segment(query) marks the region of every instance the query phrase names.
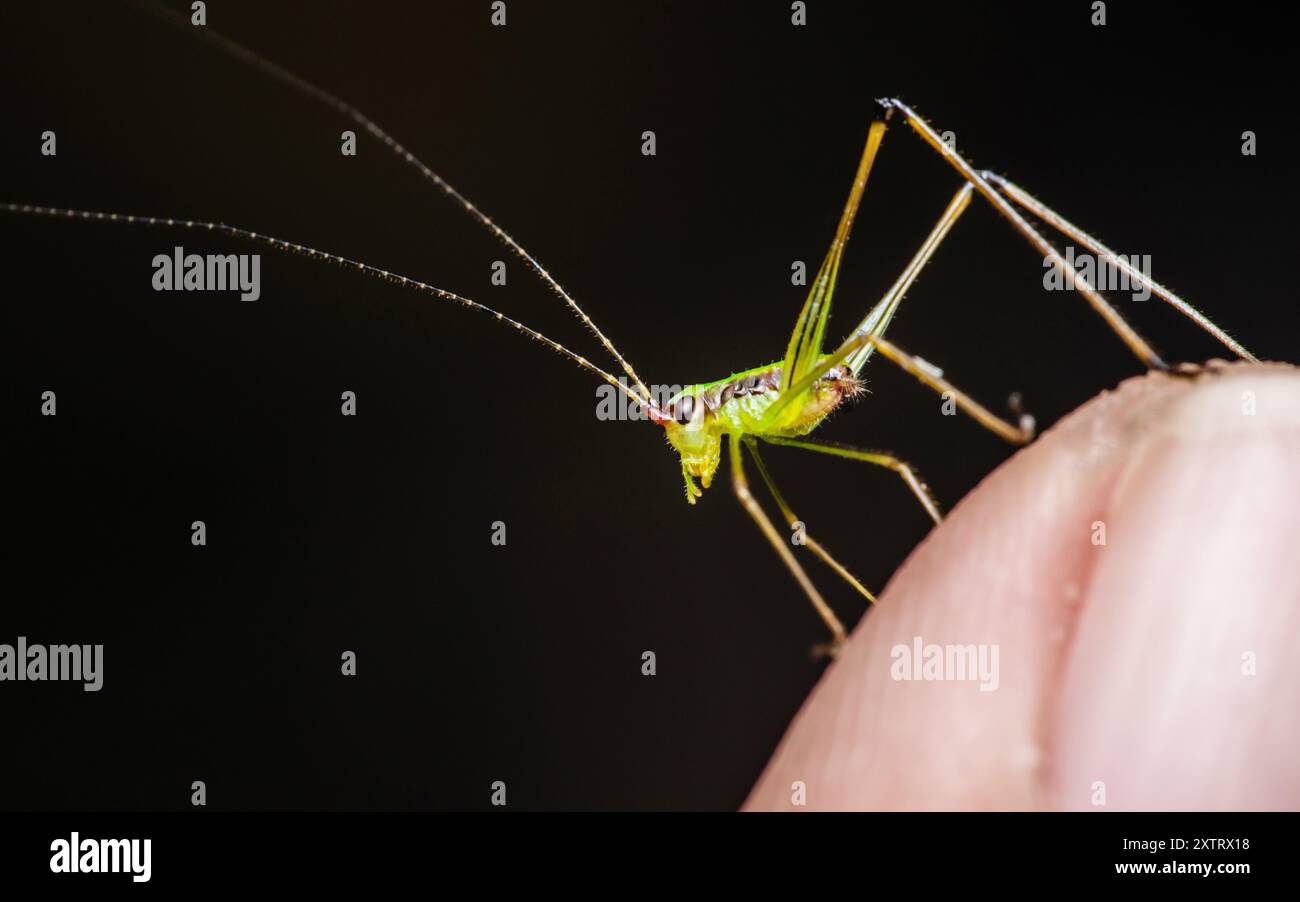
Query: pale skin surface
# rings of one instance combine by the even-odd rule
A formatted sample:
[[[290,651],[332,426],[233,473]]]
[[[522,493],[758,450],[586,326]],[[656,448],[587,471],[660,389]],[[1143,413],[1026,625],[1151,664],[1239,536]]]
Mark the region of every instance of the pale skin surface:
[[[1191,380],[1155,374],[1135,378],[1084,405],[996,471],[954,509],[904,563],[801,710],[744,806],[751,810],[886,809],[1300,809],[1300,469],[1300,369],[1283,365],[1234,364]],[[891,649],[916,637],[937,644],[997,643],[1000,685],[989,693],[973,682],[893,680]],[[806,807],[792,805],[793,782],[806,785]],[[1105,522],[1106,545],[1093,544],[1097,521]],[[1106,805],[1093,805],[1101,781]]]

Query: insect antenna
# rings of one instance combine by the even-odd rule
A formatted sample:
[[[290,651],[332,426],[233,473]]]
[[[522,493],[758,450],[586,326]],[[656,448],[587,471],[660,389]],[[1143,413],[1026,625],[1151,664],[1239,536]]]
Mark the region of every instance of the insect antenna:
[[[455,202],[510,249],[517,256],[565,302],[617,362],[645,398],[651,398],[651,392],[629,363],[576,301],[541,264],[538,260],[492,219],[379,125],[354,106],[311,82],[261,56],[254,51],[208,27],[192,28],[187,17],[159,5],[153,0],[131,0],[134,4],[156,15],[175,26],[184,28],[242,63],[266,74],[283,84],[347,117],[388,148],[391,152]]]
[[[176,228],[197,231],[219,232],[241,239],[264,244],[276,250],[325,261],[379,280],[409,288],[486,314],[545,345],[616,388],[636,404],[651,406],[649,396],[642,398],[622,381],[584,358],[543,334],[486,305],[451,292],[365,263],[247,229],[216,222],[113,213],[0,202],[0,211],[61,219]]]

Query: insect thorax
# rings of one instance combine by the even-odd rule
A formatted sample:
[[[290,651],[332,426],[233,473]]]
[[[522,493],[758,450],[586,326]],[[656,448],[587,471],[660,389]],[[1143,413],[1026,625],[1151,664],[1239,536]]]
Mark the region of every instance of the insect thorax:
[[[807,434],[847,399],[861,392],[861,383],[847,366],[834,367],[777,414],[775,422],[766,422],[766,415],[782,396],[780,389],[781,365],[770,365],[741,373],[716,382],[690,386],[669,401],[664,410],[667,439],[681,457],[683,472],[686,478],[688,499],[692,501],[699,492],[693,489],[692,477],[699,478],[705,489],[709,487],[721,459],[722,438],[725,434],[793,437]]]

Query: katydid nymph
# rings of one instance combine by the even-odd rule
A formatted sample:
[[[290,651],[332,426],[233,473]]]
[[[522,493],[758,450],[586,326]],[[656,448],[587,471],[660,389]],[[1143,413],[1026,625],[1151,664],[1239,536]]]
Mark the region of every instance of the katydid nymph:
[[[1159,356],[1021,211],[1100,258],[1117,259],[1113,251],[1017,186],[992,172],[976,170],[907,105],[895,99],[875,103],[861,156],[829,248],[813,280],[781,357],[775,340],[769,362],[712,382],[691,385],[669,397],[658,396],[577,302],[522,245],[384,129],[348,103],[205,27],[200,34],[224,52],[346,118],[458,205],[520,258],[581,320],[613,360],[620,377],[521,322],[475,300],[355,260],[224,223],[66,209],[15,203],[0,204],[8,212],[81,220],[148,225],[221,233],[322,260],[485,313],[543,344],[626,395],[664,435],[678,456],[686,501],[695,504],[723,466],[729,471],[734,494],[789,570],[831,633],[826,650],[834,655],[845,639],[846,631],[795,555],[795,544],[780,532],[751,491],[743,460],[747,454],[787,524],[802,523],[775,484],[759,450],[762,444],[786,446],[860,461],[893,471],[936,523],[941,519],[939,506],[914,470],[894,455],[814,440],[809,437],[831,413],[861,393],[863,367],[877,353],[937,392],[1000,438],[1017,445],[1033,439],[1035,421],[1017,408],[1012,419],[999,417],[945,380],[940,369],[892,344],[884,335],[910,288],[977,193],[1036,249],[1039,258],[1056,267],[1148,369],[1169,369]],[[960,175],[960,186],[929,234],[895,282],[839,344],[831,344],[826,333],[841,262],[876,156],[890,124],[903,124],[915,132]],[[1255,360],[1243,347],[1176,295],[1118,258],[1125,275],[1193,320],[1241,358]],[[803,531],[801,543],[871,603],[876,597],[821,544]]]

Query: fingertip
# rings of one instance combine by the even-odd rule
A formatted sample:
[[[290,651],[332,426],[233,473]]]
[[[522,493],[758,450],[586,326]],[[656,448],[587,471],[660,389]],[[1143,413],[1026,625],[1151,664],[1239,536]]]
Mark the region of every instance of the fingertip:
[[[1295,634],[1286,617],[1297,608],[1288,583],[1270,579],[1281,561],[1275,542],[1297,534],[1293,442],[1300,429],[1300,372],[1283,365],[1229,365],[1190,379],[1157,374],[1135,378],[1087,403],[989,476],[908,558],[800,712],[745,806],[752,809],[844,808],[859,809],[1084,807],[1095,803],[1099,767],[1124,785],[1166,769],[1180,742],[1192,742],[1187,721],[1163,735],[1139,727],[1171,701],[1180,667],[1129,670],[1108,659],[1111,654],[1141,655],[1154,621],[1176,638],[1181,630],[1214,629],[1224,583],[1254,572],[1256,633],[1235,636],[1223,647],[1258,647],[1276,668],[1266,690],[1294,701],[1296,671],[1278,666],[1276,637]],[[899,659],[928,647],[997,650],[999,675],[990,692],[963,678],[899,678]],[[1157,604],[1162,579],[1200,557],[1223,578],[1202,579],[1198,605]],[[1220,527],[1170,530],[1159,525],[1172,511],[1193,524],[1209,486],[1221,502],[1237,498],[1253,478],[1249,502],[1230,517],[1216,507]],[[1261,722],[1250,723],[1270,762],[1296,739],[1289,721],[1272,740]],[[1244,704],[1241,691],[1223,691],[1216,703],[1228,731],[1226,709]],[[1205,688],[1177,696],[1189,710],[1214,696]],[[1215,798],[1259,803],[1260,795],[1229,788]],[[1169,803],[1166,793],[1129,796],[1132,805]],[[1190,590],[1186,580],[1173,580],[1165,600]],[[1172,663],[1181,652],[1176,642],[1162,651]],[[1164,543],[1142,563],[1153,537]],[[1113,718],[1112,707],[1139,713]]]

